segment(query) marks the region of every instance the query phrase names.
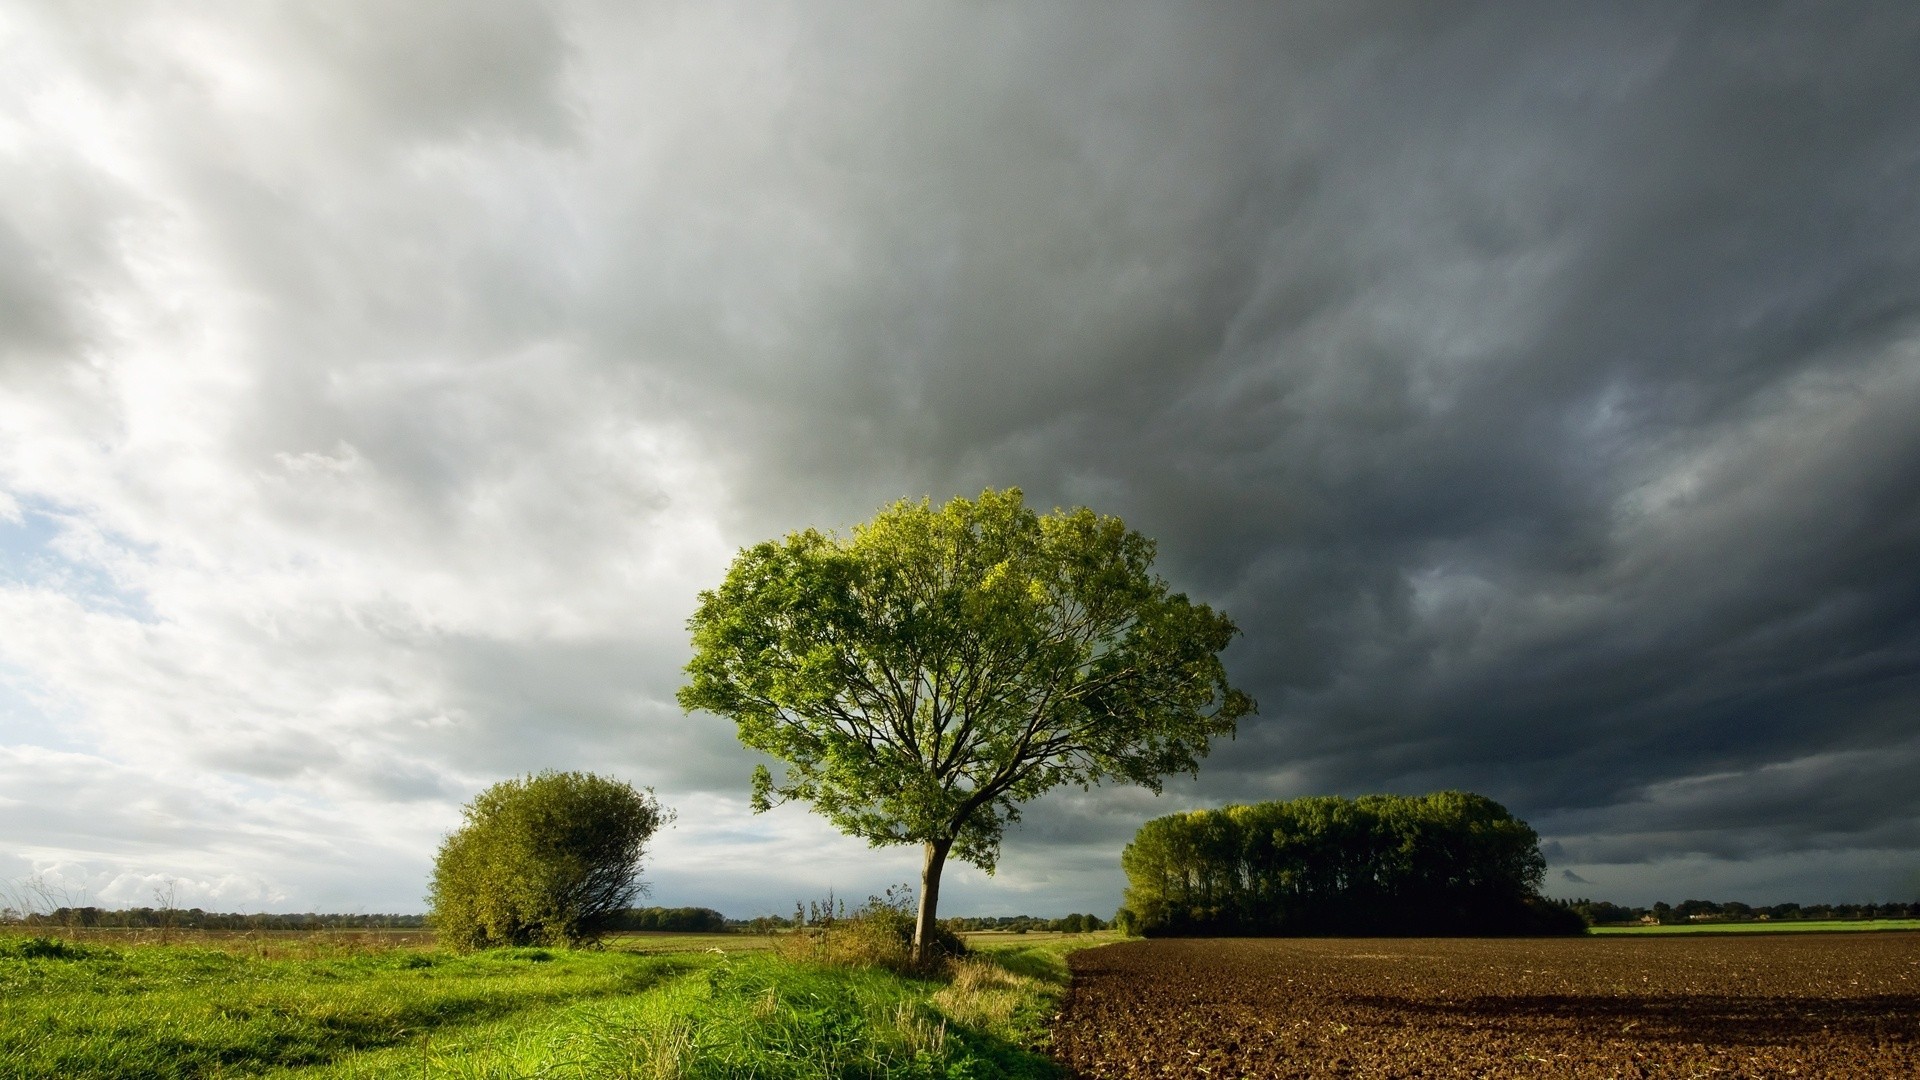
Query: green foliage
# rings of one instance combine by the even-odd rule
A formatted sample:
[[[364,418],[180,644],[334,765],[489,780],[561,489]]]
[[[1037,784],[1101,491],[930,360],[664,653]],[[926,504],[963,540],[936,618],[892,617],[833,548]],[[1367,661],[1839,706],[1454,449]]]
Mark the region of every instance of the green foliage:
[[[504,781],[482,792],[464,810],[464,825],[445,840],[437,857],[429,898],[433,922],[443,943],[461,949],[540,944],[575,945],[597,938],[642,889],[636,877],[646,841],[671,817],[649,790],[637,790],[623,782],[584,773],[547,771],[538,775]]]
[[[741,741],[786,763],[781,779],[760,768],[753,783],[756,810],[786,800],[805,800],[842,830],[876,845],[922,843],[929,859],[921,926],[930,924],[940,864],[950,855],[992,871],[1006,824],[1019,818],[1019,804],[1056,786],[1116,779],[1159,789],[1164,774],[1194,771],[1215,736],[1230,734],[1255,703],[1228,683],[1219,655],[1237,631],[1229,618],[1174,592],[1151,572],[1153,541],[1085,508],[1036,515],[1013,488],[944,504],[899,502],[843,538],[809,529],[741,551],[718,589],[704,592],[690,624],[695,652],[679,702],[733,719]]]
[[[1488,932],[1547,936],[1573,936],[1587,934],[1589,926],[1584,917],[1567,902],[1538,895],[1524,897],[1523,903],[1524,913],[1513,922]]]
[[[1117,920],[1129,933],[1422,933],[1578,933],[1585,927],[1573,910],[1537,897],[1545,866],[1534,831],[1493,800],[1463,792],[1441,792],[1423,796],[1318,797],[1176,814],[1147,822],[1121,856],[1128,879],[1125,908]]]

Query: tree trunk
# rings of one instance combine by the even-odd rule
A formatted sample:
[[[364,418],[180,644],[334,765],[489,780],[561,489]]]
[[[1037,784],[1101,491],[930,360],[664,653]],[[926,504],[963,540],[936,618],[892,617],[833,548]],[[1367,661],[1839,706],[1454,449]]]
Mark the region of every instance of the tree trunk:
[[[925,965],[930,957],[937,907],[940,879],[944,864],[952,843],[952,838],[924,843],[924,860],[914,939],[914,964]]]

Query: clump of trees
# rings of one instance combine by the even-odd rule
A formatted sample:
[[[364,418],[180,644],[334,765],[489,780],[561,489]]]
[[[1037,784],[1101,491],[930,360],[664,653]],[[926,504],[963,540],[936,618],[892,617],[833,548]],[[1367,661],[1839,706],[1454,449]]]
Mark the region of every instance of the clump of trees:
[[[1111,779],[1159,790],[1164,774],[1195,771],[1214,737],[1231,734],[1255,702],[1229,684],[1220,656],[1238,630],[1227,616],[1174,591],[1151,571],[1155,545],[1119,520],[1081,508],[1036,515],[1015,488],[933,506],[927,501],[897,503],[845,538],[809,529],[741,551],[718,588],[704,592],[690,624],[695,652],[679,702],[734,720],[740,741],[785,763],[783,777],[759,768],[752,793],[756,811],[790,800],[806,801],[840,829],[877,845],[919,844],[924,855],[914,933],[916,959],[927,960],[936,934],[940,877],[949,856],[992,872],[1006,825],[1018,819],[1020,804],[1062,784],[1089,785]]]
[[[646,842],[672,816],[648,790],[588,773],[548,771],[492,785],[464,808],[464,824],[445,840],[437,857],[429,897],[431,920],[443,943],[462,949],[543,944],[574,946],[597,938],[644,888],[637,877]]]
[[[1498,803],[1477,794],[1448,791],[1419,796],[1313,797],[1176,814],[1148,821],[1122,855],[1128,885],[1118,921],[1123,929],[1142,934],[1499,934],[1583,932],[1585,923],[1564,906],[1542,898],[1538,891],[1546,867],[1535,832]]]
[[[704,907],[687,907],[669,908],[656,906],[623,911],[611,916],[605,928],[609,930],[628,931],[655,931],[709,933],[727,932],[734,927],[720,911]]]

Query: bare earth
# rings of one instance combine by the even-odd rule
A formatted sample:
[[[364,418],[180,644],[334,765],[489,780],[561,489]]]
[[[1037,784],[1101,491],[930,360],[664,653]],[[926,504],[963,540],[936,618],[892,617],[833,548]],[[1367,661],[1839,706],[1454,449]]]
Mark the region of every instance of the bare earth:
[[[1053,1034],[1056,1056],[1080,1077],[1920,1077],[1920,933],[1539,939],[1238,939],[1133,941],[1072,954],[1073,985]]]

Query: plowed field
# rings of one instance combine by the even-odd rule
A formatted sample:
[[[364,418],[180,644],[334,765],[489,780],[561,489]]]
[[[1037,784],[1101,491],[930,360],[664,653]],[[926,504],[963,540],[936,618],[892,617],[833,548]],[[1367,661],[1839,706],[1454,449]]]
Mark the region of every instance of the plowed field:
[[[1551,939],[1238,939],[1133,941],[1072,955],[1073,984],[1055,1029],[1056,1054],[1079,1077],[1180,1077],[1920,1077],[1920,933]]]

